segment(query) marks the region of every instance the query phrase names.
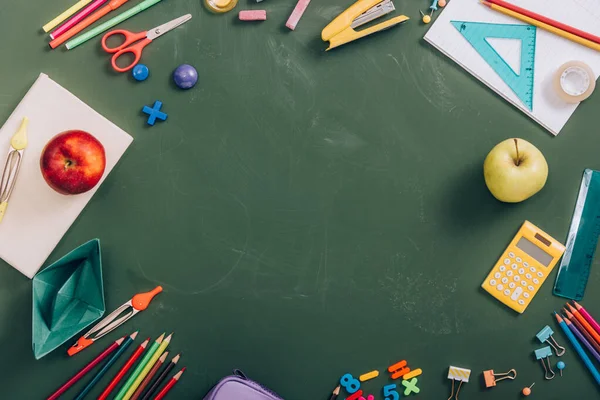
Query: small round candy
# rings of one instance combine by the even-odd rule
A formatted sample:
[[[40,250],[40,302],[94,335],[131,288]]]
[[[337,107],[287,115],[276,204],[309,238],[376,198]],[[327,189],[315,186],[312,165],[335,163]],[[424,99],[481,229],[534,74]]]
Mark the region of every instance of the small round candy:
[[[183,64],[177,67],[173,73],[173,78],[175,83],[179,88],[184,89],[188,89],[193,87],[196,83],[198,79],[198,74],[196,70],[193,66],[187,64]]]
[[[149,75],[149,70],[147,66],[143,64],[138,64],[133,68],[132,73],[133,77],[138,81],[143,81],[147,79]]]
[[[422,18],[422,22],[425,24],[429,24],[431,21],[431,17],[428,15],[424,15]]]
[[[447,1],[445,0],[438,0],[438,6],[441,7],[445,7],[447,3]]]

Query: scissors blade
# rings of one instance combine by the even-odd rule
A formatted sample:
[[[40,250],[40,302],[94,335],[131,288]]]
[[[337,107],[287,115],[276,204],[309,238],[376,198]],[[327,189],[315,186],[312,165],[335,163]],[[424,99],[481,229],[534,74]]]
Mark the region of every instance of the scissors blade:
[[[165,33],[183,24],[192,18],[192,14],[187,14],[183,16],[175,19],[152,29],[148,31],[147,36],[148,39],[153,40],[161,36]]]

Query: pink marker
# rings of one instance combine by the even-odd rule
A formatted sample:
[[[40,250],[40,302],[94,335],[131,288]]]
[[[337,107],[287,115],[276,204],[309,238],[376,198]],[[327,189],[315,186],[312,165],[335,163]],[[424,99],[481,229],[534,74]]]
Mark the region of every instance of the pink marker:
[[[61,25],[56,29],[49,35],[52,40],[57,38],[62,35],[88,16],[101,6],[101,5],[108,0],[95,0],[87,6],[77,14]]]
[[[299,0],[295,7],[286,24],[286,26],[291,30],[295,30],[298,23],[309,4],[311,0]]]
[[[266,10],[245,10],[239,12],[239,20],[244,21],[263,21],[267,19],[267,17]]]

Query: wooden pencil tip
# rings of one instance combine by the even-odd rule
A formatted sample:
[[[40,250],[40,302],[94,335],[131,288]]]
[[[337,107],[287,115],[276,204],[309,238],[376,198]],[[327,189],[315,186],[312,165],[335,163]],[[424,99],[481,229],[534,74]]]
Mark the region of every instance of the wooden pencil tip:
[[[119,345],[124,341],[125,337],[121,337],[123,338],[120,338],[117,340],[116,341],[117,344]]]
[[[151,339],[152,338],[147,338],[141,345],[141,347],[145,348],[148,344]]]
[[[179,361],[181,355],[179,354],[177,354],[172,360],[171,362],[175,364]]]
[[[575,301],[574,300],[572,301],[575,306],[577,310],[579,310],[583,307]]]
[[[340,385],[339,385],[334,389],[333,394],[335,395],[339,395],[340,389]]]
[[[567,305],[573,314],[574,313],[577,311],[577,310],[573,308],[573,307],[572,305],[567,303]]]
[[[560,316],[559,314],[554,311],[555,316],[557,320],[559,323],[563,321],[563,320]]]
[[[169,342],[170,342],[173,335],[173,333],[172,333],[167,337],[166,337],[164,341]]]
[[[184,368],[175,375],[174,375],[173,379],[178,380],[179,380],[179,379],[185,370],[186,369],[184,366]]]
[[[164,352],[162,356],[159,359],[161,363],[164,363],[167,356],[168,356],[169,352]]]
[[[137,331],[133,333],[130,336],[130,338],[133,340],[135,340],[135,339],[137,336],[139,332],[140,331]]]
[[[162,343],[163,339],[164,340],[165,333],[163,333],[163,335],[162,333],[156,341],[156,343],[160,343],[158,344]]]

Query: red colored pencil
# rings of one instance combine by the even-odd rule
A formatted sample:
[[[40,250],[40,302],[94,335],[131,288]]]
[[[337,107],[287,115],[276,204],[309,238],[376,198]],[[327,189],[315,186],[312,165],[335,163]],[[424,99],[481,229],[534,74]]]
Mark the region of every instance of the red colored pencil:
[[[492,3],[505,8],[526,16],[572,34],[583,38],[598,44],[600,44],[600,37],[587,32],[585,32],[573,27],[551,19],[542,15],[533,12],[502,0],[486,0],[487,2]]]
[[[103,360],[111,354],[115,350],[118,348],[125,338],[124,337],[117,340],[113,343],[70,379],[51,395],[47,400],[53,400],[57,399],[72,386],[77,382]]]
[[[577,303],[577,302],[573,301],[575,307],[587,321],[597,333],[600,333],[600,324],[588,313],[586,309]]]
[[[136,360],[140,357],[146,348],[151,338],[148,338],[138,347],[121,369],[98,398],[98,400],[105,400],[111,392],[117,386],[119,382],[131,367],[135,364]]]
[[[567,304],[568,307],[571,312],[574,316],[584,327],[588,332],[594,339],[596,342],[600,344],[600,334],[597,333],[576,309],[569,304]]]
[[[178,381],[181,376],[185,370],[185,366],[181,371],[174,375],[173,377],[167,384],[157,395],[154,399],[155,400],[162,400],[166,395]]]
[[[165,360],[168,355],[168,352],[164,352],[161,357],[157,361],[140,384],[136,390],[131,397],[130,400],[138,400],[141,395],[146,387],[160,368],[164,364]]]

